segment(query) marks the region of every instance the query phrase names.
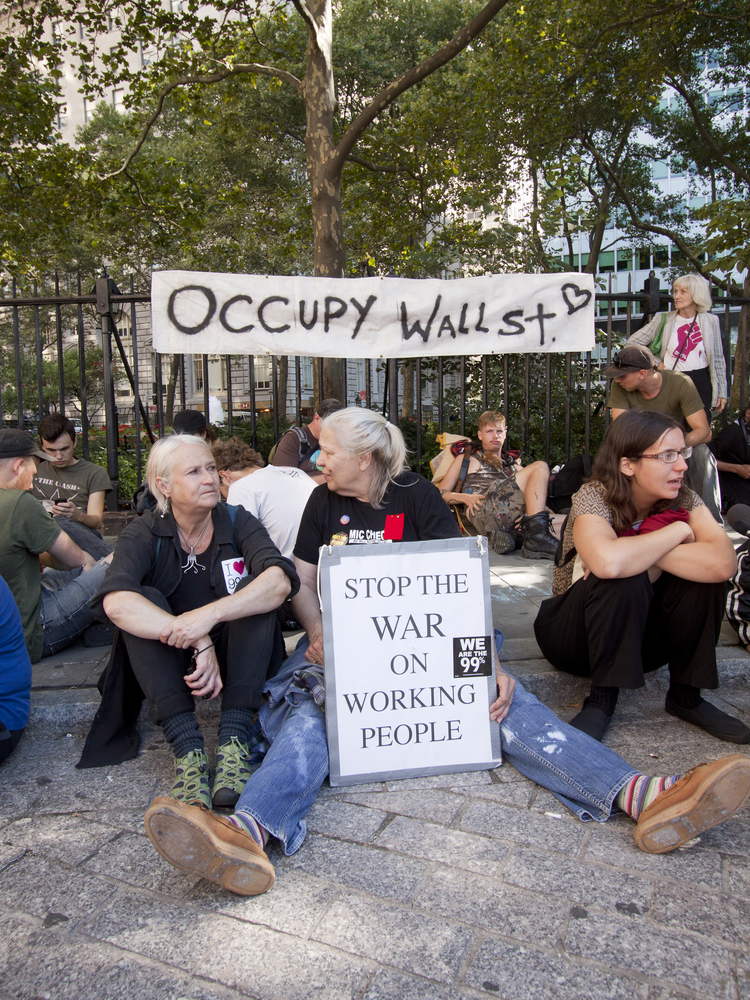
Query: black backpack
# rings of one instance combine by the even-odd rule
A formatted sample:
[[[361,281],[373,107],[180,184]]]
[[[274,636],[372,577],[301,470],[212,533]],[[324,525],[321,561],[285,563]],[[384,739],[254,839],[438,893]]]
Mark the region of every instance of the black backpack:
[[[547,504],[555,513],[559,513],[570,508],[572,503],[572,497],[591,474],[592,464],[592,459],[590,455],[575,455],[561,467],[557,473],[551,475],[549,479]]]

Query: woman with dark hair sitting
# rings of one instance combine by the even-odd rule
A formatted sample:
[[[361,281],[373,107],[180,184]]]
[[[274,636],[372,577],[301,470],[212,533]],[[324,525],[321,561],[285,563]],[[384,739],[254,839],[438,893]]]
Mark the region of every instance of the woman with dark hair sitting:
[[[664,704],[667,712],[702,728],[717,738],[736,743],[750,743],[750,728],[701,698],[701,689],[719,687],[715,650],[724,610],[726,583],[737,567],[732,543],[698,496],[682,483],[692,448],[686,447],[682,428],[670,416],[654,411],[633,410],[623,413],[610,428],[597,455],[591,478],[575,495],[564,533],[561,565],[554,567],[553,597],[543,602],[535,623],[536,638],[546,658],[558,669],[591,678],[591,693],[571,725],[601,740],[614,712],[620,688],[643,687],[645,673],[668,663],[671,683]]]

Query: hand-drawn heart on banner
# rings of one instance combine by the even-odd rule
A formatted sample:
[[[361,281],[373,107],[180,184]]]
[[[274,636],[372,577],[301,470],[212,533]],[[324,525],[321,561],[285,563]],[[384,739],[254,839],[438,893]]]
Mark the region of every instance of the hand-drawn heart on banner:
[[[568,308],[568,316],[587,306],[592,296],[590,291],[579,288],[575,283],[567,283],[562,286],[562,296]],[[568,290],[571,290],[573,295],[573,301],[571,301]]]

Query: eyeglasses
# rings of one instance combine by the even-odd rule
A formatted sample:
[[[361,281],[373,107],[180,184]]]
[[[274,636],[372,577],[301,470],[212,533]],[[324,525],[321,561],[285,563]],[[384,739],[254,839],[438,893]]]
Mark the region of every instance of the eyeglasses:
[[[658,459],[667,464],[675,464],[680,457],[687,461],[691,457],[693,450],[692,446],[687,446],[679,451],[673,450],[655,454],[643,454],[639,456],[641,458]]]

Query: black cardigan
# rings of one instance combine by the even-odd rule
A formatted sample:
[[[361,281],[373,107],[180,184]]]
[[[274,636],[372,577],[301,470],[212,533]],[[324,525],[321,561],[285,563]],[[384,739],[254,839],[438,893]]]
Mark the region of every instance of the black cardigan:
[[[175,521],[170,513],[162,517],[148,512],[129,525],[119,536],[114,558],[102,584],[92,601],[92,611],[101,620],[108,621],[103,608],[103,598],[107,593],[119,591],[140,592],[142,586],[153,586],[169,598],[179,584],[184,555],[180,546]],[[137,756],[140,741],[136,725],[144,696],[132,670],[124,641],[116,630],[109,661],[98,682],[102,700],[87,737],[78,768],[100,767],[119,763]],[[234,508],[234,519],[227,504],[220,504],[213,510],[214,534],[210,550],[210,586],[214,588],[221,572],[221,561],[239,555],[245,560],[249,577],[253,579],[275,564],[286,572],[292,585],[292,595],[299,590],[299,580],[292,563],[281,555],[258,520],[242,508]],[[285,657],[283,638],[277,627],[269,674],[275,673]]]

